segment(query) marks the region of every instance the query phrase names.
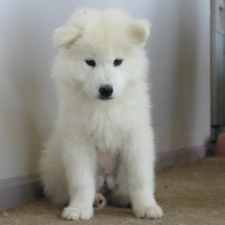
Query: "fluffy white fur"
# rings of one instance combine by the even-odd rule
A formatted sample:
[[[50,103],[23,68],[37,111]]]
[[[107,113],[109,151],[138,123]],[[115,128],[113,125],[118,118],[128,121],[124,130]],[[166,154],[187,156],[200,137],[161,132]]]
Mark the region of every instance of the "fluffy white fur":
[[[41,156],[40,170],[45,193],[54,204],[70,204],[62,211],[62,218],[69,220],[90,219],[93,215],[93,203],[102,197],[105,206],[105,198],[101,195],[96,193],[100,192],[104,181],[112,191],[108,196],[108,201],[116,205],[126,206],[131,203],[134,214],[138,217],[145,218],[160,218],[164,214],[154,199],[154,146],[150,115],[150,100],[148,96],[148,87],[146,76],[148,69],[148,61],[143,47],[149,35],[150,24],[144,20],[137,20],[121,10],[112,9],[103,11],[87,9],[83,9],[75,12],[65,25],[56,30],[53,37],[54,44],[59,48],[59,52],[55,60],[53,68],[53,77],[55,81],[58,94],[58,115],[54,131],[44,149]],[[112,100],[99,100],[99,87],[107,84],[113,87]],[[96,67],[89,66],[84,60],[95,60]],[[118,58],[123,60],[120,66],[114,66],[113,61]]]

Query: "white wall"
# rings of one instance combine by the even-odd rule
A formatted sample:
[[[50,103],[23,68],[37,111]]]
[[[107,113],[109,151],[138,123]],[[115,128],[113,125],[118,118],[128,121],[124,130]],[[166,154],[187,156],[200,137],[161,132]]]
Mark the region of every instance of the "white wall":
[[[148,54],[151,60],[151,72],[153,108],[153,117],[156,134],[156,145],[158,151],[168,151],[187,147],[203,145],[205,141],[210,135],[210,92],[209,43],[210,5],[209,0],[190,0],[186,1],[176,0],[142,0],[136,1],[116,0],[80,0],[76,1],[54,0],[41,0],[37,1],[23,0],[1,0],[0,5],[0,136],[0,179],[30,174],[37,170],[37,164],[41,147],[51,131],[55,115],[56,102],[53,85],[49,75],[52,60],[56,51],[52,46],[51,37],[54,29],[63,24],[74,8],[83,6],[103,8],[112,7],[121,7],[131,12],[134,16],[151,20],[152,24],[152,35],[147,45]]]
[[[150,42],[150,56],[152,68],[151,73],[153,101],[154,106],[153,113],[156,136],[157,150],[164,151],[202,145],[210,138],[210,1],[200,0],[186,0],[188,1],[177,0],[161,1],[155,1],[153,14],[150,17],[153,23],[152,36]]]

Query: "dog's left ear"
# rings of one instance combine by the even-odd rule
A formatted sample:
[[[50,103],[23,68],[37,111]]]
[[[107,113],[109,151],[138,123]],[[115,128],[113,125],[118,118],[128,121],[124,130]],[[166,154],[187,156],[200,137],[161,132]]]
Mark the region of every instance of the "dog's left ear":
[[[67,25],[60,27],[56,29],[53,35],[53,42],[55,46],[60,48],[63,47],[67,47],[71,44],[76,42],[82,35],[82,34],[81,30],[74,26],[70,25]]]
[[[147,40],[149,36],[150,32],[151,24],[146,20],[135,20],[128,28],[128,33],[131,39],[134,44],[144,44]]]

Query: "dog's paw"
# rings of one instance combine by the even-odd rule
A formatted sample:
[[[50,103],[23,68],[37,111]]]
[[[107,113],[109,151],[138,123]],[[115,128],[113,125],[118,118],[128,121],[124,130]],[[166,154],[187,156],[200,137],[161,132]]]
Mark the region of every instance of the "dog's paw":
[[[93,205],[96,210],[100,210],[104,208],[105,208],[106,204],[107,204],[107,200],[106,199],[102,194],[98,193],[96,193],[95,198],[94,204]]]
[[[152,205],[140,207],[133,209],[135,216],[139,218],[154,219],[158,219],[162,217],[163,216],[163,212],[161,208],[159,207],[161,206],[159,206],[155,204],[156,205]]]
[[[75,220],[73,221],[80,220],[86,220],[90,219],[93,215],[93,208],[91,207],[87,208],[83,207],[65,207],[63,211],[61,216],[62,216],[63,219],[68,220]]]

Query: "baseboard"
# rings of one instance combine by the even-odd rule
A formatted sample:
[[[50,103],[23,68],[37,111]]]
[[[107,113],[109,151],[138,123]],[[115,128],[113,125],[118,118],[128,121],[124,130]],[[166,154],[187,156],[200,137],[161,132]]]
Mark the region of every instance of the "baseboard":
[[[41,189],[39,181],[39,178],[37,174],[31,174],[33,175],[29,175],[20,177],[5,179],[0,180],[0,211],[6,210],[6,209],[18,206],[24,203],[40,198],[41,194]]]
[[[25,203],[36,199],[42,197],[42,189],[40,185],[39,178],[37,174],[32,175],[0,180],[0,211],[6,210],[6,209],[18,206]],[[179,164],[190,162],[206,156],[210,149],[202,146],[198,147],[195,147],[178,150],[167,152],[157,153],[157,159],[156,168],[157,170],[173,166]]]
[[[186,148],[178,150],[171,151],[167,152],[162,152],[157,154],[156,166],[156,170],[158,170],[170,167],[176,165],[191,162],[209,155],[212,149],[209,147],[201,146],[197,146],[199,147],[194,147]]]

